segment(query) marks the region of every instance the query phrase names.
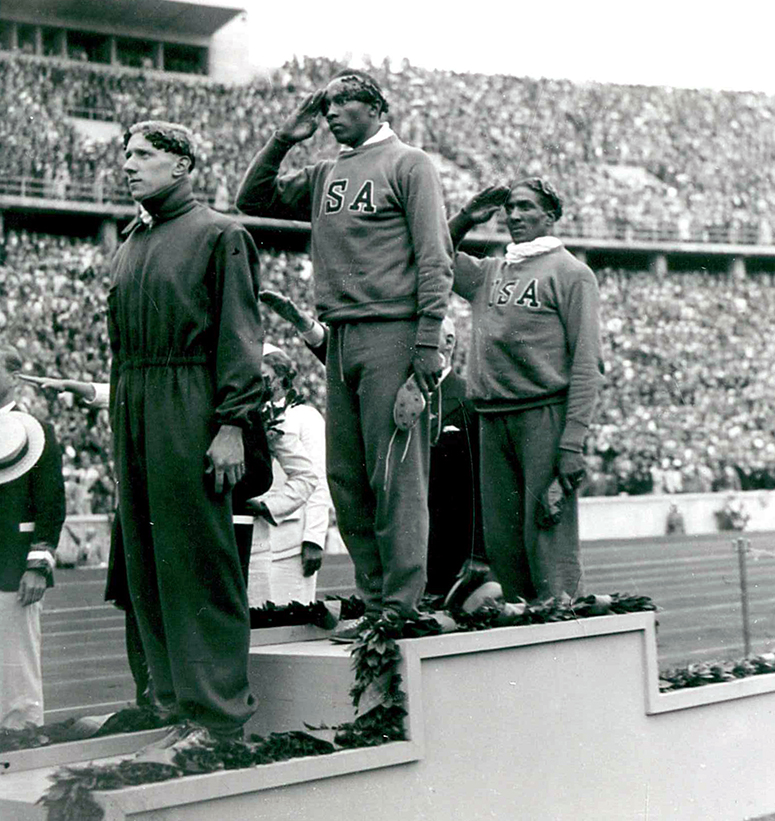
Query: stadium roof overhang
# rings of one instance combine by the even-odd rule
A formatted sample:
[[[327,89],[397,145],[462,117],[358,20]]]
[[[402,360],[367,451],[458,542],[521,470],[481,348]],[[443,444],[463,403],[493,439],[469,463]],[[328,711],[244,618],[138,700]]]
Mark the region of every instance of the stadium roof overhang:
[[[244,7],[222,4],[220,0],[210,3],[191,2],[184,0],[2,0],[2,11],[10,16],[20,15],[26,18],[34,17],[44,24],[48,21],[52,24],[66,20],[80,23],[85,27],[88,22],[98,23],[102,27],[113,27],[132,30],[136,28],[173,31],[180,35],[195,37],[209,37],[235,17],[244,11]]]

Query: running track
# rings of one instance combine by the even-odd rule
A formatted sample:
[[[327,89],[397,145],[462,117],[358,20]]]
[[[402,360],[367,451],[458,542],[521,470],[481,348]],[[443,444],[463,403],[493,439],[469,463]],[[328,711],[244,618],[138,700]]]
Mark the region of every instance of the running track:
[[[703,536],[592,542],[582,546],[588,593],[628,593],[650,596],[660,608],[658,638],[661,669],[706,659],[738,658],[743,655],[738,559],[732,545],[733,535],[712,534]],[[131,678],[124,654],[122,613],[102,600],[105,570],[57,570],[57,586],[46,594],[43,622],[43,662],[46,721],[61,720],[72,715],[110,713],[134,698]],[[752,550],[748,563],[753,653],[775,649],[775,533],[748,534]],[[317,595],[352,592],[352,569],[347,556],[330,556],[323,565]]]

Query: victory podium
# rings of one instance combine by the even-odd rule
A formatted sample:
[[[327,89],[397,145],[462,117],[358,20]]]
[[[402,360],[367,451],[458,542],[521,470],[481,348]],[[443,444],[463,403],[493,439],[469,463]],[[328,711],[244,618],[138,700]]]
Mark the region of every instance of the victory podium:
[[[775,811],[775,674],[667,693],[659,692],[654,613],[646,612],[400,640],[402,685],[407,697],[406,741],[161,782],[94,794],[108,821],[214,821],[296,821],[367,820],[448,821],[452,819],[576,819],[587,815],[603,821],[693,821],[751,819]],[[252,646],[250,675],[260,708],[247,730],[262,734],[322,725],[332,726],[354,718],[349,692],[353,679],[349,646],[314,639]],[[164,730],[65,744],[0,756],[0,818],[15,821],[46,818],[43,807],[35,803],[50,784],[48,777],[59,765],[119,760]]]

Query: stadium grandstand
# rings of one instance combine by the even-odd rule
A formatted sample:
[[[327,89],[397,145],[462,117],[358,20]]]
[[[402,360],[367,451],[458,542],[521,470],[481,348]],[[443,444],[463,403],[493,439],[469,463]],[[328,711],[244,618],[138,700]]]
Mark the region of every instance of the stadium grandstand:
[[[775,211],[775,98],[763,94],[589,83],[432,70],[386,62],[372,66],[390,100],[392,125],[406,141],[423,147],[438,163],[450,212],[485,184],[531,174],[550,176],[566,198],[566,215],[557,228],[566,245],[595,269],[601,283],[607,378],[588,448],[591,470],[585,493],[601,495],[775,487],[775,343],[769,333],[775,322],[775,257],[772,216]],[[110,253],[135,209],[123,182],[121,133],[133,121],[156,117],[185,122],[197,133],[200,159],[193,180],[199,196],[217,209],[230,212],[237,183],[251,155],[302,95],[316,88],[341,66],[328,58],[298,57],[268,73],[252,76],[241,27],[242,9],[228,4],[138,0],[4,0],[0,12],[0,88],[4,114],[0,123],[0,336],[22,350],[29,373],[105,381],[110,357],[105,319]],[[55,422],[65,449],[69,513],[107,512],[113,507],[106,412],[74,406],[29,390],[24,402]],[[281,290],[309,310],[314,304],[306,225],[240,217],[254,234],[261,250],[263,286]],[[323,373],[304,347],[277,318],[268,315],[268,337],[290,351],[314,403],[323,408]],[[294,166],[337,147],[325,128],[287,158]],[[503,226],[493,224],[469,237],[473,251],[506,244]],[[454,305],[461,340],[456,367],[465,372],[468,312],[462,302]]]

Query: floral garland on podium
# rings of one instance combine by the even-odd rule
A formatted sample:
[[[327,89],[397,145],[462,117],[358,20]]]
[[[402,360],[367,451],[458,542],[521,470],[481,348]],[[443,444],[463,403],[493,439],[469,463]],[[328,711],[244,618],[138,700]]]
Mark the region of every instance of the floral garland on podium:
[[[246,768],[302,756],[331,754],[339,749],[373,746],[405,739],[405,700],[399,668],[401,657],[399,640],[430,635],[450,630],[481,630],[497,626],[545,623],[620,613],[652,611],[657,609],[649,597],[613,594],[604,596],[562,597],[534,604],[523,602],[502,606],[486,606],[475,613],[426,614],[417,623],[388,617],[365,624],[352,649],[355,682],[350,692],[357,715],[354,721],[331,728],[306,726],[308,730],[269,734],[268,738],[253,736],[250,741],[203,740],[175,753],[170,763],[127,760],[104,766],[63,767],[54,774],[52,786],[39,802],[48,808],[48,821],[100,821],[104,813],[92,796],[93,791],[109,790],[223,770]],[[360,611],[357,600],[347,600],[350,614]],[[277,623],[279,608],[271,607],[269,619]],[[297,620],[303,606],[297,604],[292,610]],[[309,605],[316,619],[321,617],[313,605]]]

